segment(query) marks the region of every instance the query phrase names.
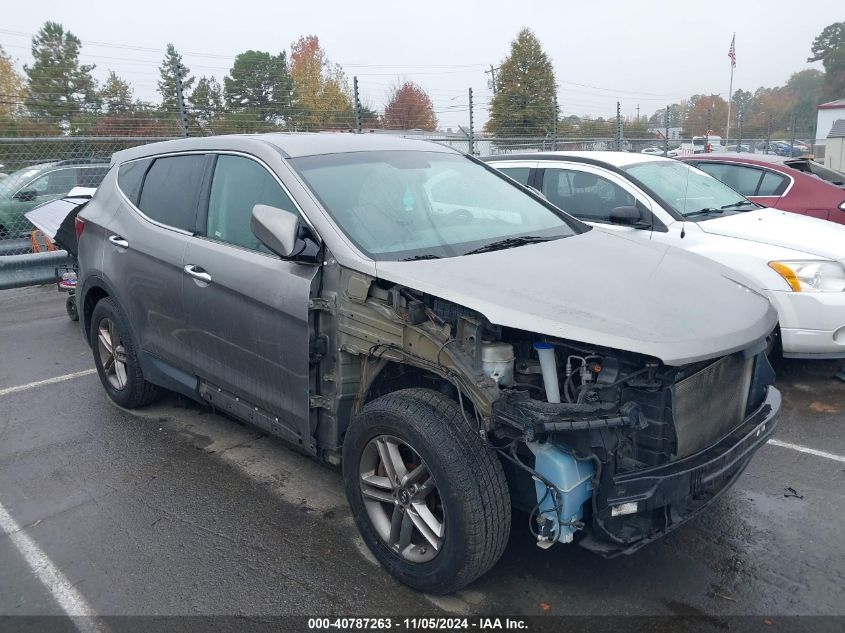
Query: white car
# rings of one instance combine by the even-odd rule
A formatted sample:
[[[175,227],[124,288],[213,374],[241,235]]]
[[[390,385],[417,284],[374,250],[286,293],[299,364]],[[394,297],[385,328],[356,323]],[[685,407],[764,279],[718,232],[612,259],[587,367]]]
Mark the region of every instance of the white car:
[[[522,183],[542,192],[550,202],[587,223],[640,240],[655,240],[705,256],[739,271],[767,295],[779,314],[780,346],[784,357],[822,359],[845,358],[845,226],[822,220],[758,206],[705,173],[680,162],[666,158],[622,152],[553,152],[531,155],[492,157],[486,161]],[[588,276],[590,263],[585,261],[583,274]]]
[[[647,155],[653,155],[662,156],[665,150],[663,148],[655,147],[646,147],[639,152]]]

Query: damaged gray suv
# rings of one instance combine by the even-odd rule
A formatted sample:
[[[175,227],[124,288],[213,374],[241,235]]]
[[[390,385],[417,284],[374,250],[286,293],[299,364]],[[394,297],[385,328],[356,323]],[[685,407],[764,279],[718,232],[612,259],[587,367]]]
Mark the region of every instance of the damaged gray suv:
[[[512,506],[524,512],[539,546],[572,542],[605,556],[632,552],[682,524],[728,489],[775,428],[781,400],[764,349],[777,317],[768,301],[720,265],[668,246],[643,244],[583,224],[479,161],[435,144],[379,136],[275,134],[187,139],[147,145],[118,153],[95,197],[79,214],[79,313],[103,386],[115,403],[128,408],[144,406],[165,390],[177,391],[285,440],[318,459],[342,467],[348,501],[362,537],[377,559],[399,581],[426,592],[451,593],[494,566],[509,540]]]

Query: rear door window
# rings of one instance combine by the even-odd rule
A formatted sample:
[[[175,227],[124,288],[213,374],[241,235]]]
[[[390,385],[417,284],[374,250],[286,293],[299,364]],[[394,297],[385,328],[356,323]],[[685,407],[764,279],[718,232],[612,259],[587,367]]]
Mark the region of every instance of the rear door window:
[[[530,173],[530,167],[507,167],[505,168],[501,168],[500,171],[523,185],[528,185]]]
[[[758,169],[741,165],[722,163],[699,162],[697,168],[709,174],[743,196],[755,196],[760,182],[764,172]]]
[[[788,184],[789,179],[785,175],[770,171],[765,171],[758,187],[758,191],[756,195],[761,196],[780,196],[785,190]]]
[[[173,156],[155,159],[146,176],[142,185],[138,204],[139,209],[150,218],[163,224],[191,232],[195,231],[198,195],[201,185],[205,161],[205,155],[195,155]]]
[[[99,186],[109,169],[107,166],[102,166],[98,167],[90,167],[80,168],[77,173],[76,186],[91,188],[95,188]]]
[[[119,166],[118,173],[118,184],[120,189],[134,205],[138,205],[141,188],[142,183],[147,170],[152,162],[152,159],[144,159],[128,162]]]

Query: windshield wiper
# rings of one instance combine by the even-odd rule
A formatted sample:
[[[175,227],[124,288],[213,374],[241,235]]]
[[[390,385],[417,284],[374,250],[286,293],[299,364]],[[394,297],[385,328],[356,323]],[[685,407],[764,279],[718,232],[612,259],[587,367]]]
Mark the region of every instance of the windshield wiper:
[[[722,214],[724,213],[723,209],[719,209],[710,207],[708,208],[703,208],[697,211],[692,212],[685,215],[687,218],[700,215],[715,214]]]
[[[756,207],[759,205],[749,200],[741,200],[734,203],[727,204],[720,207],[721,210],[735,208],[746,205],[752,205]]]
[[[508,238],[489,243],[473,250],[467,252],[465,255],[482,253],[516,247],[528,244],[550,241],[550,238],[546,238],[535,236],[522,236],[516,237]]]
[[[414,261],[423,260],[440,259],[441,257],[437,255],[433,254],[420,254],[404,258],[400,261]]]

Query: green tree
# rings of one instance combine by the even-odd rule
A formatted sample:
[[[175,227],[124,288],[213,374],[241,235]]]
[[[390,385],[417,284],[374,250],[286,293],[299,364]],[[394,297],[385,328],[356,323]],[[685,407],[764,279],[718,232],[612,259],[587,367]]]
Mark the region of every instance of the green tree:
[[[202,130],[209,128],[223,112],[223,100],[222,89],[219,83],[214,77],[210,78],[203,76],[198,81],[188,100],[191,107],[191,115]]]
[[[554,104],[557,87],[552,64],[537,38],[529,28],[523,28],[511,44],[510,54],[502,61],[496,80],[496,93],[492,100],[487,129],[498,137],[519,136],[543,137],[550,132],[556,113]]]
[[[845,22],[838,22],[829,25],[816,37],[811,46],[811,56],[806,60],[809,62],[824,61],[831,52],[845,45]]]
[[[831,100],[845,98],[845,46],[841,46],[829,54],[825,59],[824,98]]]
[[[809,135],[814,128],[817,116],[817,106],[822,101],[825,89],[825,74],[816,69],[807,69],[792,74],[784,87],[792,95],[792,105],[791,114],[794,118],[795,130]]]
[[[32,65],[23,67],[28,77],[28,97],[26,101],[27,108],[36,116],[49,117],[64,127],[69,126],[73,118],[82,113],[96,111],[99,107],[95,81],[91,74],[95,65],[80,65],[79,60],[81,41],[69,31],[66,32],[60,24],[48,21],[32,39],[31,53],[34,61]]]
[[[224,88],[225,102],[228,109],[234,112],[253,111],[261,121],[281,123],[292,112],[294,95],[293,82],[289,73],[286,53],[282,52],[275,56],[263,51],[249,50],[238,55],[229,73],[224,79]]]
[[[189,69],[182,61],[182,57],[172,43],[168,43],[164,58],[159,68],[160,78],[157,84],[157,89],[162,99],[161,108],[165,114],[179,114],[179,106],[177,93],[175,69],[178,65],[181,72],[184,98],[187,100],[195,80]]]
[[[99,98],[102,103],[104,112],[109,115],[120,114],[124,114],[130,112],[134,109],[133,96],[133,92],[129,83],[119,77],[115,72],[110,70],[107,80],[99,92]]]

